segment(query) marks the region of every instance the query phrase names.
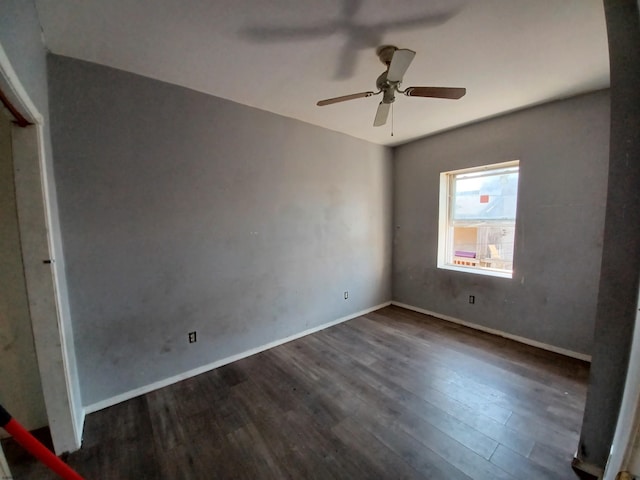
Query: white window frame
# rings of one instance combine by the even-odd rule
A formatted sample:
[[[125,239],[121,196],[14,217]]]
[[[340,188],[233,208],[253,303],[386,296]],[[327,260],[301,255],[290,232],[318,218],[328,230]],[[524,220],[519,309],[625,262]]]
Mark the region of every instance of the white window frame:
[[[511,161],[487,165],[443,172],[440,175],[439,220],[438,221],[438,238],[437,267],[443,269],[475,274],[512,279],[515,271],[515,265],[511,272],[483,267],[455,265],[447,262],[447,245],[453,241],[450,237],[452,229],[450,228],[451,206],[450,202],[451,196],[451,177],[459,174],[476,172],[486,170],[494,170],[517,166],[520,175],[519,164],[519,160]]]

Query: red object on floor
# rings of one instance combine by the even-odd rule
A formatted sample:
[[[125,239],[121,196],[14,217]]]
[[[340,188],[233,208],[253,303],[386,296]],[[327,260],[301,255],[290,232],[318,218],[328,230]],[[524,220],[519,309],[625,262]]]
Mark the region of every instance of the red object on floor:
[[[47,448],[28,432],[25,428],[12,418],[3,427],[15,440],[19,444],[28,451],[49,468],[65,480],[85,480],[81,476],[55,455]]]

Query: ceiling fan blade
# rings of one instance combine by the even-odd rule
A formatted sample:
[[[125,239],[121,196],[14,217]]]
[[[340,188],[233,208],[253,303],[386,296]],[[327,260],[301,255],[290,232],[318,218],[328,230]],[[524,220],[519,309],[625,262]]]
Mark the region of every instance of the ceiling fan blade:
[[[466,88],[440,87],[407,87],[403,92],[405,95],[410,96],[427,97],[449,99],[458,99],[462,97],[466,94]]]
[[[407,49],[398,49],[393,54],[387,75],[387,80],[394,82],[400,82],[413,59],[416,53],[414,51]]]
[[[332,104],[346,101],[355,99],[368,97],[373,95],[376,93],[372,91],[367,91],[338,97],[322,100],[317,102],[317,106],[323,106]]]
[[[373,125],[376,126],[381,126],[386,123],[389,112],[391,105],[390,103],[386,103],[380,102],[376,114]]]

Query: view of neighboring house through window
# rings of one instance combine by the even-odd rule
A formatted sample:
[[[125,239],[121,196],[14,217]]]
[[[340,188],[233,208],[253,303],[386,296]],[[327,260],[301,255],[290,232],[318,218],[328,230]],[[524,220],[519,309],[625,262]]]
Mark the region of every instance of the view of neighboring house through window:
[[[440,212],[438,254],[438,267],[511,278],[513,270],[519,167],[519,161],[503,163],[467,169],[441,173],[440,184]]]

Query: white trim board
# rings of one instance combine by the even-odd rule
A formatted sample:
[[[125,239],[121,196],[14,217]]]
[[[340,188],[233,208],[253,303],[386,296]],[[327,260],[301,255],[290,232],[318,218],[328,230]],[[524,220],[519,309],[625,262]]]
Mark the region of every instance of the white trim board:
[[[20,233],[32,328],[46,410],[56,454],[79,449],[83,427],[81,406],[75,400],[75,395],[80,395],[77,377],[71,378],[69,363],[69,348],[63,325],[71,320],[62,316],[59,308],[61,300],[59,282],[54,264],[47,268],[54,272],[49,280],[41,262],[45,258],[52,259],[54,242],[52,235],[51,195],[48,189],[47,168],[51,160],[45,155],[44,119],[18,77],[4,48],[0,43],[0,87],[11,103],[32,125],[22,128],[12,127],[12,139],[14,167],[14,176]]]
[[[390,301],[354,313],[292,335],[245,351],[182,373],[114,396],[84,407],[84,413],[87,415],[150,392],[198,375],[247,357],[303,337],[366,314],[380,309],[390,305]]]
[[[27,120],[39,124],[43,124],[43,118],[27,93],[19,79],[3,47],[0,44],[0,86],[7,97],[14,107],[16,107],[21,114],[25,115]]]
[[[589,355],[573,351],[541,342],[508,333],[500,330],[494,329],[446,315],[424,309],[392,300],[391,304],[403,308],[428,315],[477,330],[510,339],[527,345],[546,350],[566,356],[589,362],[591,362],[591,356]]]

